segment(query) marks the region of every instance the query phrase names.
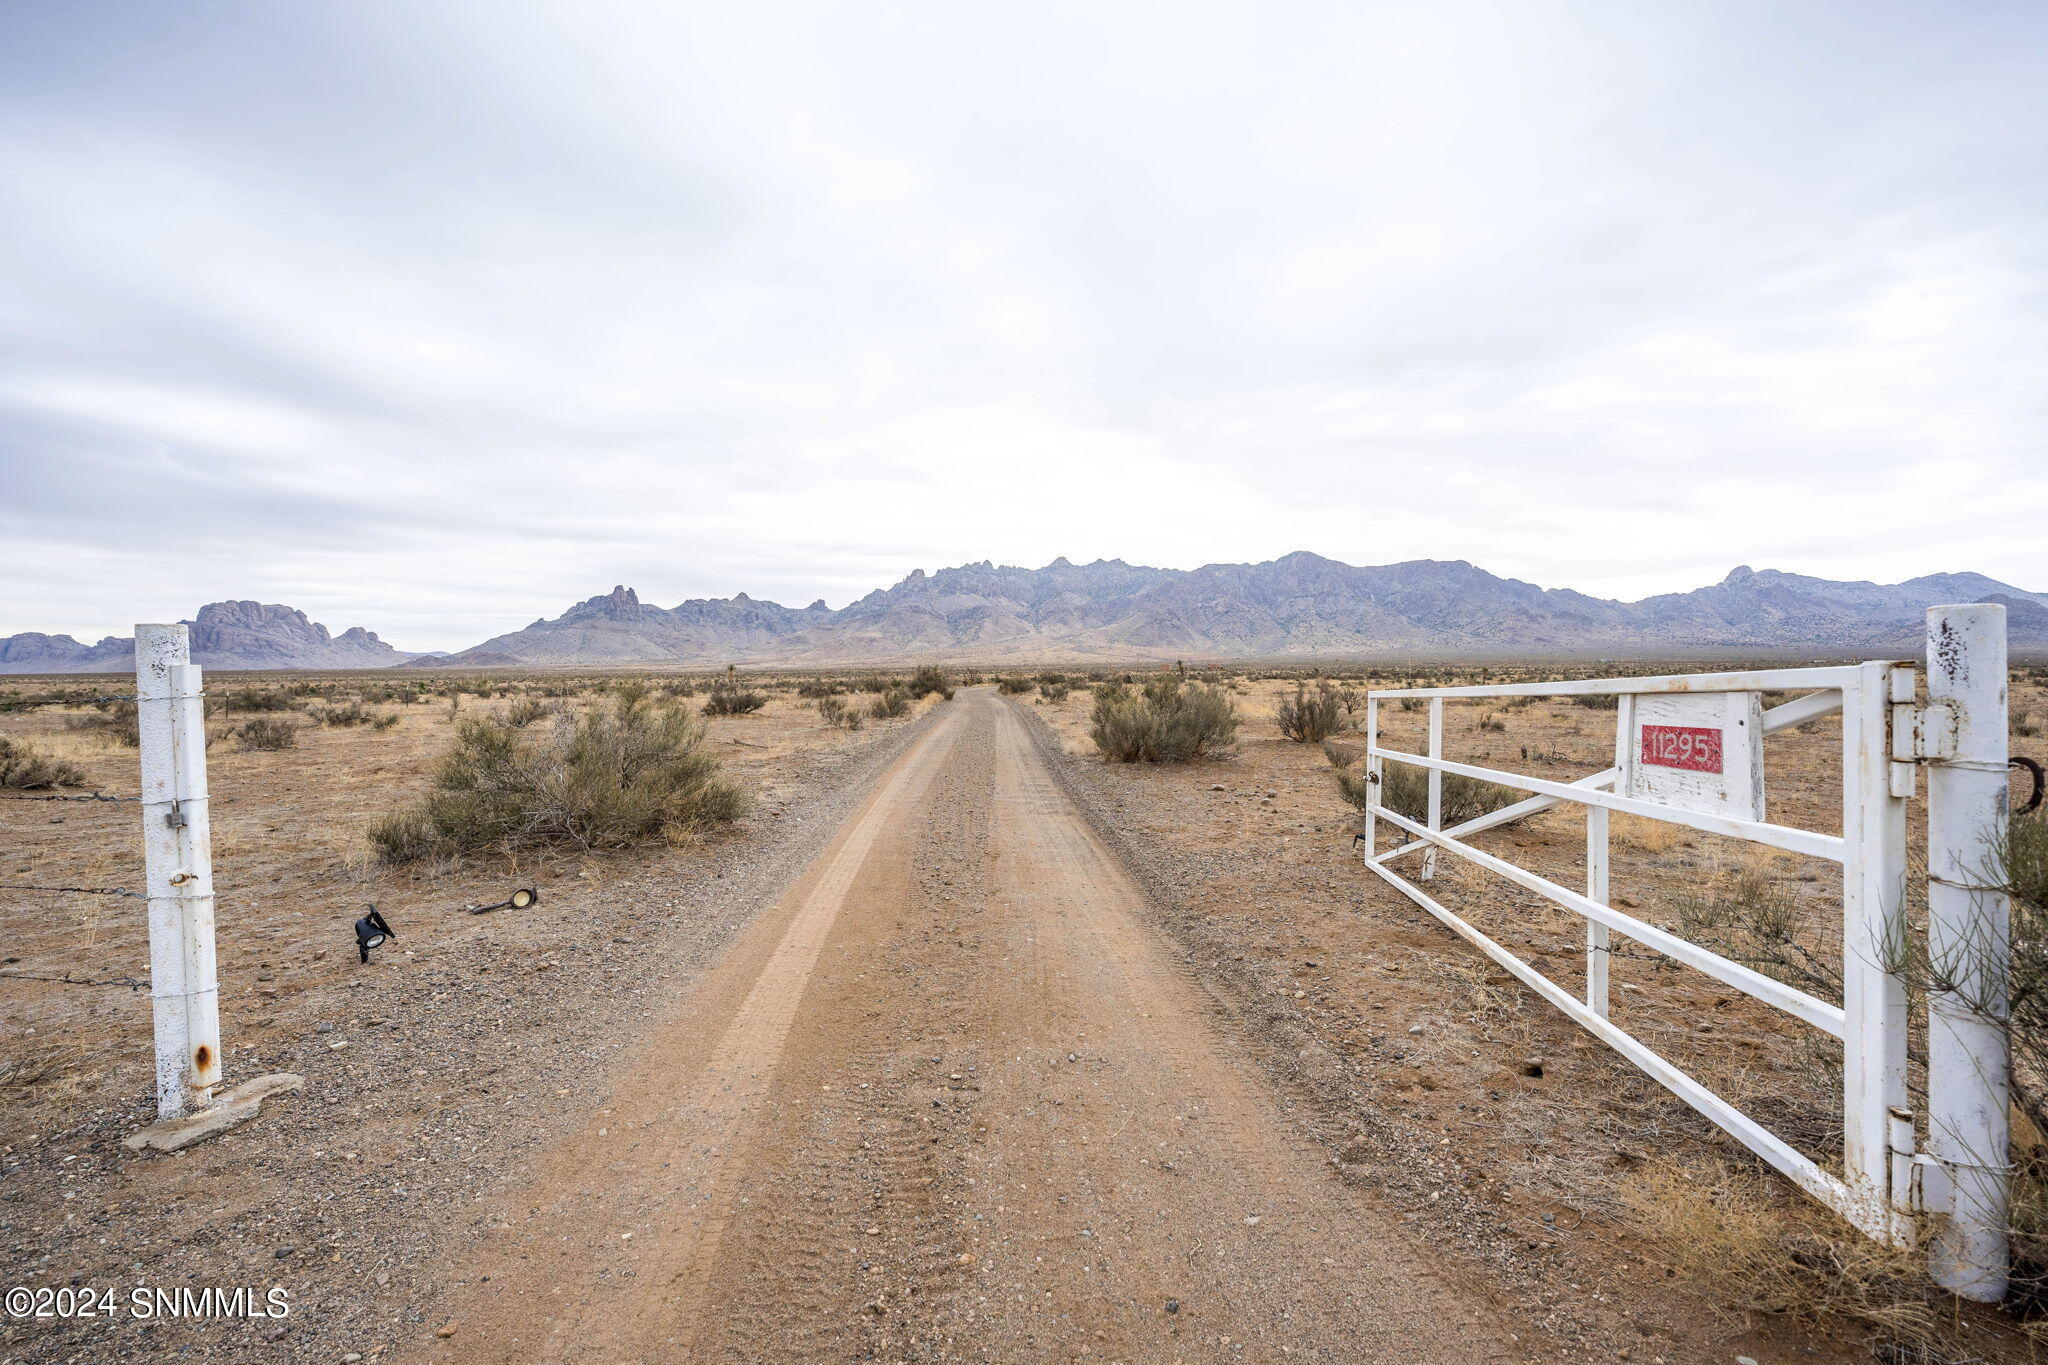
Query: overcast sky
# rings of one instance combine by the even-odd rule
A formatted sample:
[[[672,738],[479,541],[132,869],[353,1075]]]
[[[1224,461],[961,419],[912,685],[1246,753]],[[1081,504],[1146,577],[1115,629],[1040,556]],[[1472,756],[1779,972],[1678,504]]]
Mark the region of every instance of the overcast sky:
[[[108,634],[229,596],[284,602],[413,648],[459,648],[625,582],[656,603],[735,593],[836,605],[920,566],[1111,557],[1180,568],[1312,550],[1354,563],[1456,557],[1535,582],[1628,598],[1716,581],[1735,563],[1881,581],[1963,568],[2048,590],[2048,11],[2038,3],[1672,3],[824,4],[459,0],[231,3],[7,0],[0,27],[0,629]]]

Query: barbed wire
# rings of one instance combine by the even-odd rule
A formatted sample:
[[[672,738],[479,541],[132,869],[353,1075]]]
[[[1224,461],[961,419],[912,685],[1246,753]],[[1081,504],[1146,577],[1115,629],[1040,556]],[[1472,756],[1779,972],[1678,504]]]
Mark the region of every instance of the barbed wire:
[[[95,894],[148,900],[148,893],[119,888],[104,888],[63,886],[16,885],[0,885],[0,891],[12,891]]]
[[[102,979],[77,978],[70,975],[56,977],[19,972],[0,967],[0,981],[11,980],[21,980],[83,986],[124,986],[132,991],[148,988],[151,984],[148,979],[129,977]]]
[[[47,697],[10,699],[0,705],[0,710],[13,711],[27,710],[44,706],[80,706],[123,701],[140,701],[139,697],[132,694],[122,695],[108,695],[80,698],[56,696]]]
[[[139,802],[142,798],[135,796],[112,795],[102,793],[80,794],[22,794],[0,793],[0,800],[55,802],[110,803]]]

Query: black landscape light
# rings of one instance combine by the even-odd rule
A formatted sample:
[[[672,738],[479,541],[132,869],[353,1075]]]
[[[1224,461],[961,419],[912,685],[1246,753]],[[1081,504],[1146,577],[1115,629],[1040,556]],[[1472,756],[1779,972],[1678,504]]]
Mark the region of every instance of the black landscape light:
[[[387,939],[397,936],[375,906],[370,905],[367,914],[355,922],[354,929],[361,962],[366,965],[369,961],[370,950],[383,945]]]
[[[470,907],[470,913],[481,914],[505,908],[524,909],[536,903],[539,898],[537,888],[520,888],[514,890],[507,900],[494,904]]]

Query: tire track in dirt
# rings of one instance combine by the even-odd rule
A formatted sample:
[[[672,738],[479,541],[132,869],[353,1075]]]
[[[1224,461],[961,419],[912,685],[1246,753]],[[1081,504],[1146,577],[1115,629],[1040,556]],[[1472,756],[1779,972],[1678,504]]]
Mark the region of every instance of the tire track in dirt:
[[[518,1200],[526,1212],[509,1216],[481,1254],[474,1289],[458,1300],[458,1314],[488,1327],[459,1341],[457,1355],[469,1360],[687,1360],[702,1292],[728,1214],[726,1175],[757,1122],[802,995],[837,916],[883,835],[911,821],[958,732],[949,716],[899,758],[809,872],[739,943],[650,1051],[650,1060],[577,1137],[560,1148]]]
[[[542,1168],[479,1258],[451,1340],[429,1343],[429,1359],[626,1361],[1281,1360],[1457,1362],[1520,1359],[1498,1307],[1408,1239],[1394,1215],[1346,1187],[1284,1124],[1275,1098],[1240,1057],[1145,919],[1143,894],[1061,787],[1013,708],[990,693],[969,692],[897,763],[804,880],[754,927],[662,1032],[632,1079]]]

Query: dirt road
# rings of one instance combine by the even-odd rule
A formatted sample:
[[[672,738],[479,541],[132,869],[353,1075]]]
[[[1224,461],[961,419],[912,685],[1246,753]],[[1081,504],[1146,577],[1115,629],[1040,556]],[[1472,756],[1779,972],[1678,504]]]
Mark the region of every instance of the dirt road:
[[[419,1359],[467,1361],[1189,1360],[1472,1361],[1521,1358],[1503,1315],[1406,1233],[1394,1212],[1334,1178],[1317,1153],[1290,1138],[1282,1112],[1145,921],[1143,896],[1062,789],[1022,717],[991,692],[965,692],[886,775],[797,884],[762,915],[650,1039],[641,1059],[608,1095],[554,1100],[594,1105],[581,1132],[552,1151],[505,1201],[466,1265],[451,1266],[452,1334],[421,1343]]]

